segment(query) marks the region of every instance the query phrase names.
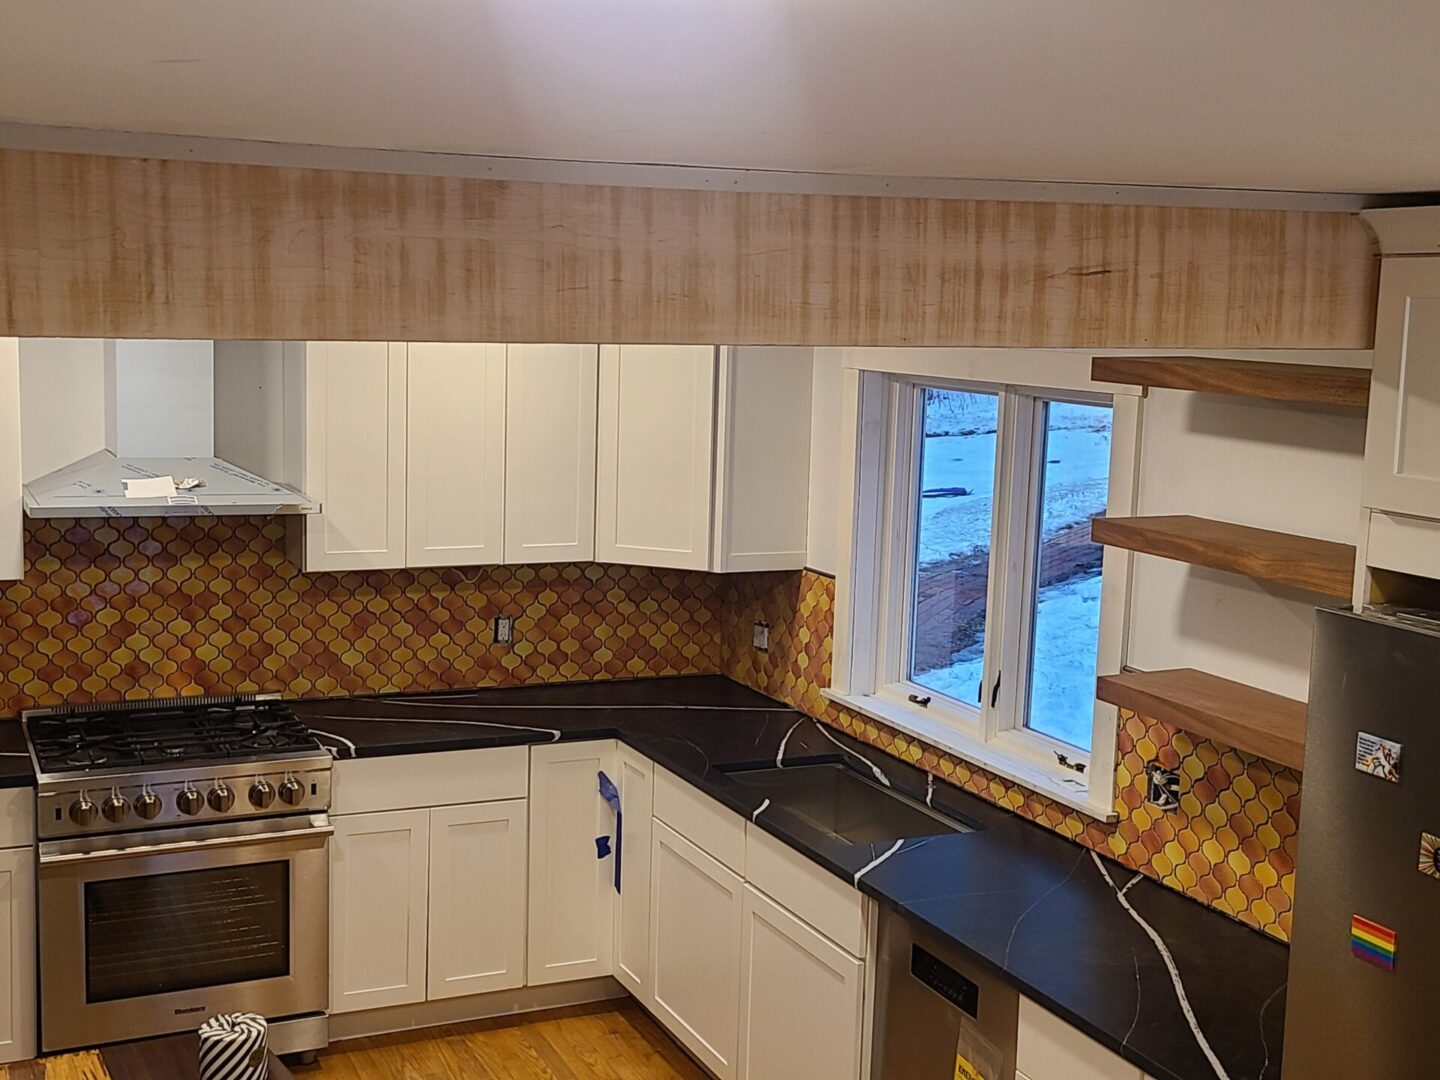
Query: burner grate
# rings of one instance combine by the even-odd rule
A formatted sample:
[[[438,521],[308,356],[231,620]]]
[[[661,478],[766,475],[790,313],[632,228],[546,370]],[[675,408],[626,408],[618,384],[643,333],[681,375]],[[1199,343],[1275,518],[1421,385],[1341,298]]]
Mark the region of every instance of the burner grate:
[[[26,716],[26,726],[41,771],[49,773],[104,768],[162,765],[174,766],[208,761],[239,760],[313,751],[320,745],[286,705],[280,702],[208,699],[197,703],[127,703],[127,708],[71,708]]]

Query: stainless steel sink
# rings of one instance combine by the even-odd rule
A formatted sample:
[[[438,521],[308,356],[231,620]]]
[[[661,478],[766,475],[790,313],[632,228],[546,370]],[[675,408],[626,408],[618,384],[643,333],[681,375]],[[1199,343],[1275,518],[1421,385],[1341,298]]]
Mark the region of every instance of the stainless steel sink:
[[[874,844],[909,838],[971,832],[973,828],[884,786],[841,763],[822,763],[782,767],[769,767],[728,771],[729,779],[760,791],[771,800],[771,807],[789,812],[813,827],[850,844]]]

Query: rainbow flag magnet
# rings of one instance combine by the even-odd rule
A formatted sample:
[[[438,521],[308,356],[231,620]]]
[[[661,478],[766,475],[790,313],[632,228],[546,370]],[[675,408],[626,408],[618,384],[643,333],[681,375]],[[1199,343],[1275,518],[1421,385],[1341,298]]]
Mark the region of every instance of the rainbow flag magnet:
[[[1353,915],[1351,926],[1351,950],[1353,955],[1388,972],[1394,968],[1396,948],[1396,935],[1394,931],[1357,915]]]

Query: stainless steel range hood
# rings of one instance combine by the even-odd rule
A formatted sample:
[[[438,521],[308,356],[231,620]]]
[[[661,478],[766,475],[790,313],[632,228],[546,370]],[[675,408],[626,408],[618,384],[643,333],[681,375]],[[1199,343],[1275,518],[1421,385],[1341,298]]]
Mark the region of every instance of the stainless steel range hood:
[[[319,505],[291,487],[272,482],[216,457],[118,457],[110,450],[100,450],[75,463],[24,485],[23,500],[26,515],[33,518],[192,516],[298,514],[317,512]],[[123,480],[163,476],[201,479],[201,486],[161,498],[135,498],[126,496]]]
[[[64,372],[57,366],[26,368],[22,352],[22,397],[28,375],[35,394],[79,411],[88,406],[92,420],[78,424],[54,423],[54,431],[33,432],[48,462],[63,461],[74,452],[80,459],[27,481],[23,486],[23,511],[32,518],[307,514],[319,511],[319,504],[280,479],[269,479],[216,455],[215,343],[206,341],[107,341],[82,344],[86,354]],[[125,481],[158,477],[199,480],[195,486],[158,497],[127,496]]]

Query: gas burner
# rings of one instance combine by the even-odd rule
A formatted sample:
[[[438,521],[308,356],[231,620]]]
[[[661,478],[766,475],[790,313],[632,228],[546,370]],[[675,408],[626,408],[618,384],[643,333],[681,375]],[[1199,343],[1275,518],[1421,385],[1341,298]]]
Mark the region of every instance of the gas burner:
[[[91,747],[79,746],[66,754],[64,763],[75,768],[93,768],[106,764],[109,760],[109,755],[99,749]]]

